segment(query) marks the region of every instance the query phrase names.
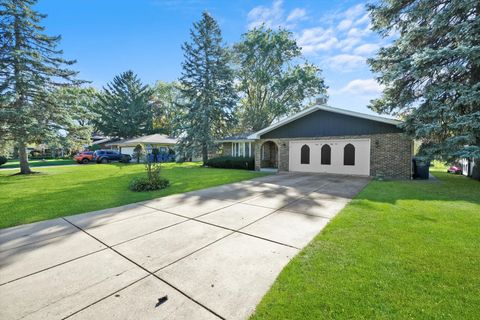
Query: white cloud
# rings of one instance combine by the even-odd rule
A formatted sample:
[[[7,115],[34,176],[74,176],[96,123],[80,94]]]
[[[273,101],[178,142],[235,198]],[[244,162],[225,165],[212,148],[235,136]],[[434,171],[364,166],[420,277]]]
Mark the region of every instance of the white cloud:
[[[351,28],[347,33],[347,35],[348,37],[361,38],[367,35],[371,32],[368,28],[362,29],[361,29],[354,27],[355,28]]]
[[[354,53],[358,55],[370,55],[377,51],[380,47],[378,44],[372,43],[368,43],[359,46],[353,50]]]
[[[344,19],[338,24],[337,28],[342,31],[349,29],[352,25],[353,24],[352,20],[348,19]]]
[[[296,8],[291,11],[287,16],[283,7],[283,0],[273,0],[271,7],[265,6],[259,6],[255,7],[249,12],[247,16],[248,24],[249,29],[260,26],[263,24],[267,27],[271,28],[284,27],[288,29],[295,28],[297,22],[305,20],[307,17],[307,13],[305,9],[301,8]]]
[[[355,19],[363,13],[365,12],[365,8],[363,4],[359,4],[352,7],[345,11],[344,16],[349,19]]]
[[[349,52],[356,46],[362,42],[371,34],[371,30],[367,27],[367,28],[360,29],[362,28],[352,27],[346,34],[346,38],[342,39],[338,44],[338,48],[344,52]]]
[[[363,15],[360,19],[356,20],[354,24],[357,26],[367,23],[370,23],[370,18],[369,13],[367,13]]]
[[[338,50],[345,54],[356,54],[354,55],[368,54],[368,49],[373,50],[372,48],[362,47],[358,53],[353,52],[354,49],[364,43],[373,43],[375,40],[371,38],[372,32],[369,28],[369,15],[363,4],[358,4],[342,12],[327,15],[328,18],[318,20],[324,22],[320,25],[297,31],[296,36],[299,46],[302,47],[302,53],[314,56],[323,51]]]
[[[361,42],[361,38],[349,37],[342,40],[337,44],[337,48],[338,48],[343,52],[348,52],[352,50],[354,46],[355,46]]]
[[[305,54],[315,53],[314,52],[322,50],[328,50],[335,46],[338,42],[338,39],[334,35],[333,29],[325,29],[321,27],[314,27],[316,28],[304,29],[301,33],[297,38],[297,42],[300,47]]]
[[[257,27],[264,24],[268,27],[276,27],[282,24],[283,20],[284,11],[282,7],[283,1],[281,0],[275,0],[271,7],[262,6],[258,6],[254,8],[248,13],[247,18],[249,22],[247,27],[252,28]]]
[[[345,86],[339,90],[333,92],[334,94],[339,93],[344,93],[356,95],[365,95],[380,94],[382,91],[382,86],[378,84],[377,80],[371,79],[356,79],[351,81]]]
[[[327,65],[331,68],[336,69],[339,71],[346,72],[351,71],[360,67],[364,66],[365,58],[361,56],[348,54],[340,54],[326,59]]]
[[[290,13],[287,18],[287,22],[288,21],[302,20],[306,18],[306,10],[302,8],[294,8]]]

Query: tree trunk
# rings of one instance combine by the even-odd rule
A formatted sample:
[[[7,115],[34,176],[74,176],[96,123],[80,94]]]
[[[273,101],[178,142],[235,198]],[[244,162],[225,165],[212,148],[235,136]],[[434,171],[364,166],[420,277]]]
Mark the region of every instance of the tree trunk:
[[[202,155],[203,165],[205,166],[208,160],[208,149],[206,144],[203,144],[202,149]]]
[[[20,167],[20,173],[23,174],[28,174],[32,173],[32,172],[29,166],[28,160],[28,156],[26,148],[26,143],[22,140],[21,139],[18,143],[18,147]]]

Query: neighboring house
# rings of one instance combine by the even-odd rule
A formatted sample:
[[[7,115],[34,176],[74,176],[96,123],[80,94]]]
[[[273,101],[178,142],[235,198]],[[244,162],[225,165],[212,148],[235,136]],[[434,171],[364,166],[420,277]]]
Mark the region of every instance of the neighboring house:
[[[85,145],[84,148],[89,148],[89,147],[93,148],[93,146],[96,146],[97,149],[106,149],[109,144],[114,141],[116,140],[109,137],[105,137],[101,139],[92,140],[92,143],[89,145]],[[108,147],[109,148],[111,149],[111,147]]]
[[[462,167],[462,174],[469,177],[472,177],[474,172],[474,167],[476,166],[476,162],[474,158],[470,158],[466,159],[467,158],[463,158],[460,160],[460,164]]]
[[[281,171],[318,172],[410,179],[412,170],[413,140],[407,137],[398,126],[401,122],[396,120],[349,111],[324,105],[316,105],[284,119],[264,129],[252,134],[230,137],[217,141],[223,144],[223,154],[237,156],[255,156],[255,170],[270,169],[277,169]]]
[[[127,154],[133,156],[135,147],[140,144],[145,146],[149,145],[153,148],[158,148],[161,153],[167,153],[172,150],[177,143],[177,139],[161,134],[154,134],[131,139],[121,140],[105,144],[106,146],[118,149],[120,153]]]
[[[252,134],[250,133],[243,134],[226,137],[222,139],[217,141],[218,142],[222,143],[223,146],[222,155],[226,156],[245,157],[253,157],[254,153],[254,149],[255,139],[248,139],[248,136]]]

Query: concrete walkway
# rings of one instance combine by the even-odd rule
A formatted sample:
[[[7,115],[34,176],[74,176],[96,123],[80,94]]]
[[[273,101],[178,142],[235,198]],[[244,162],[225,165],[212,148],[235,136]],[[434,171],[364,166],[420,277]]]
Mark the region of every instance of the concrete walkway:
[[[284,266],[335,216],[354,195],[366,185],[368,178],[314,174],[290,174],[276,175],[115,208],[0,230],[0,319],[244,319],[249,316]]]

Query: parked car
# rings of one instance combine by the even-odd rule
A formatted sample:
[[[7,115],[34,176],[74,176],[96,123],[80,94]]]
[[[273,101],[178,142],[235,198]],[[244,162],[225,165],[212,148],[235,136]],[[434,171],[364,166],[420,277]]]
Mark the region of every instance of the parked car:
[[[456,165],[449,167],[447,171],[448,173],[461,174],[462,174],[462,168],[458,166],[454,166]]]
[[[93,155],[93,159],[98,163],[102,163],[104,164],[108,163],[112,161],[117,161],[126,163],[130,162],[132,158],[130,155],[126,154],[122,154],[118,152],[111,150],[96,150]]]
[[[94,153],[93,151],[84,151],[79,153],[78,153],[74,156],[74,160],[81,164],[87,164],[91,161],[93,161],[93,157]]]

